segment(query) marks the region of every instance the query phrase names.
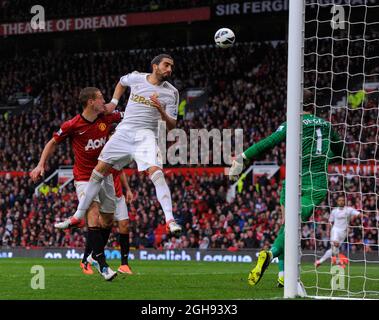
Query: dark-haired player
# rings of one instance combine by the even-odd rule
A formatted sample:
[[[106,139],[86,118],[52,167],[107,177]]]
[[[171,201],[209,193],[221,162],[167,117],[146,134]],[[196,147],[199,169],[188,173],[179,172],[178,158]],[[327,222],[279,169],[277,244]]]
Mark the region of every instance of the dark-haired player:
[[[362,212],[359,211],[354,208],[345,205],[345,196],[342,195],[337,198],[337,207],[332,210],[330,216],[329,221],[332,225],[330,236],[331,246],[320,259],[315,262],[315,267],[318,267],[324,262],[328,259],[334,257],[336,261],[336,265],[340,263],[339,256],[339,249],[343,242],[347,239],[348,229],[351,218],[359,216],[362,216]],[[327,228],[330,228],[330,225],[327,225]]]
[[[112,167],[119,170],[129,163],[131,159],[136,161],[139,171],[147,171],[155,187],[157,196],[165,215],[167,227],[170,232],[177,235],[181,232],[181,228],[175,221],[173,216],[171,195],[162,170],[162,161],[157,141],[158,124],[159,120],[165,121],[169,130],[175,127],[176,123],[179,95],[177,89],[166,80],[171,76],[174,63],[172,57],[166,54],[160,54],[151,61],[152,73],[145,73],[133,72],[121,77],[115,89],[112,101],[106,105],[108,111],[114,110],[127,87],[132,88],[125,112],[124,119],[118,126],[115,133],[106,144],[99,157],[97,165],[93,171],[85,192],[85,196],[81,198],[76,212],[73,216],[61,223],[55,224],[55,227],[63,229],[79,224],[93,200],[99,192],[102,183]]]

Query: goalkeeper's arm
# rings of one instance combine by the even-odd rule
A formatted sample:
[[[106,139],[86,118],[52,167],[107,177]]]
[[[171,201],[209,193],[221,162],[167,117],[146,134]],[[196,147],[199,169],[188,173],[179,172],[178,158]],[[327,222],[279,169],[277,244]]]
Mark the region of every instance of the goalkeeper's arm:
[[[245,164],[249,163],[252,159],[256,158],[275,146],[284,140],[286,136],[286,124],[282,124],[277,130],[276,132],[254,144],[247,149],[241,154],[236,156],[232,163],[232,167],[230,168],[229,175],[232,176],[239,175],[242,171]]]

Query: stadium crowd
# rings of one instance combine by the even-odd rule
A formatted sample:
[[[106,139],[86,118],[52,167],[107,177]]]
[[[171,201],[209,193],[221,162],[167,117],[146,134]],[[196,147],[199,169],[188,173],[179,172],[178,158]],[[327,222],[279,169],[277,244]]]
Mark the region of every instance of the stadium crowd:
[[[46,141],[65,119],[69,119],[81,111],[77,101],[80,89],[86,86],[92,85],[100,88],[106,98],[111,96],[115,85],[121,75],[136,70],[149,70],[149,61],[160,50],[149,50],[141,57],[140,52],[129,52],[125,51],[68,55],[48,55],[41,58],[37,53],[24,57],[16,57],[10,61],[5,59],[0,66],[0,73],[5,76],[0,85],[0,97],[5,99],[19,91],[27,92],[36,97],[36,105],[25,113],[12,117],[1,115],[0,130],[6,134],[0,138],[0,159],[4,170],[28,171],[36,164]],[[284,58],[285,48],[284,44],[249,44],[235,47],[232,51],[216,50],[212,47],[184,48],[169,50],[175,60],[174,85],[181,91],[187,88],[196,87],[206,88],[208,93],[208,103],[198,109],[188,110],[184,120],[180,120],[177,126],[189,132],[189,129],[242,128],[245,134],[244,139],[246,147],[276,129],[284,119],[285,79],[286,68]],[[68,141],[49,162],[50,168],[55,168],[60,164],[73,164]],[[284,152],[277,156],[273,160],[281,161]],[[18,65],[27,65],[31,67],[22,69]],[[260,123],[255,128],[250,123]]]
[[[220,248],[232,250],[267,247],[275,238],[280,226],[281,212],[279,203],[280,185],[275,177],[268,180],[266,176],[260,177],[255,184],[246,182],[244,188],[230,204],[225,200],[229,181],[221,174],[204,174],[200,176],[185,174],[176,174],[168,175],[168,181],[172,194],[176,218],[184,227],[184,232],[179,239],[167,237],[164,217],[150,180],[144,174],[130,176],[130,183],[135,195],[133,203],[129,207],[131,248],[167,248],[171,249],[186,248]],[[70,215],[77,205],[76,195],[71,186],[60,193],[54,190],[38,196],[32,195],[35,187],[27,177],[8,177],[0,180],[0,189],[5,191],[0,197],[0,245],[8,247],[20,246],[29,248],[42,247],[83,247],[85,231],[77,230],[64,232],[55,230],[52,224]],[[347,200],[347,204],[364,211],[363,219],[358,218],[352,222],[349,234],[350,251],[361,250],[363,241],[366,251],[377,250],[378,226],[376,221],[377,209],[376,196],[371,194],[360,196],[356,177],[351,177],[345,184]],[[329,244],[329,235],[326,228],[331,208],[325,200],[315,211],[313,219],[302,226],[302,249],[326,249]],[[334,204],[342,184],[338,182],[338,176],[332,176],[330,202]],[[118,247],[116,236],[117,225],[115,225],[108,246]],[[362,191],[366,192],[371,187],[368,180]],[[9,184],[15,186],[10,191]]]
[[[216,248],[235,249],[264,247],[272,243],[279,228],[281,212],[279,204],[280,182],[277,175],[269,180],[263,176],[254,185],[248,177],[242,190],[230,204],[225,199],[230,183],[224,175],[195,176],[169,175],[168,180],[174,203],[174,213],[185,228],[181,239],[167,238],[162,213],[150,180],[142,175],[131,175],[130,180],[137,197],[130,208],[130,239],[132,247],[181,248]],[[80,88],[91,85],[101,88],[105,97],[109,99],[120,76],[135,70],[148,70],[148,62],[160,50],[145,50],[141,56],[140,51],[66,54],[39,56],[37,52],[10,60],[1,61],[0,97],[5,98],[20,91],[29,93],[35,100],[35,106],[18,115],[6,114],[0,115],[0,161],[3,171],[30,171],[37,163],[43,147],[62,122],[80,112],[77,99]],[[245,148],[276,130],[285,118],[286,80],[286,47],[283,42],[241,44],[227,50],[217,50],[213,47],[177,48],[168,51],[175,59],[173,83],[181,92],[190,87],[205,87],[208,95],[206,103],[197,109],[188,106],[182,119],[178,121],[178,127],[185,129],[204,129],[243,128]],[[33,195],[35,186],[28,177],[11,177],[6,175],[0,177],[0,241],[3,246],[22,246],[27,247],[50,246],[76,247],[83,246],[83,231],[65,232],[54,230],[53,223],[72,214],[77,202],[72,186],[60,193],[52,192],[38,196]],[[331,193],[328,199],[317,209],[313,220],[303,225],[302,248],[324,248],[328,245],[326,229],[330,209],[338,192],[345,192],[349,203],[365,212],[362,222],[357,218],[349,235],[352,250],[360,249],[362,241],[367,244],[366,250],[377,249],[377,195],[372,193],[372,187],[378,185],[378,181],[352,175],[350,179],[343,179],[338,175],[330,175]],[[323,108],[317,111],[330,120],[345,141],[345,163],[367,163],[377,158],[378,116],[377,104],[369,101],[364,109],[336,108],[333,113],[325,113]],[[73,164],[69,141],[61,145],[49,161],[46,176],[62,165]],[[282,165],[285,159],[285,142],[258,160],[274,161]],[[113,236],[108,244],[116,247],[117,241]],[[364,126],[357,126],[362,120],[366,120]]]
[[[0,138],[0,160],[4,171],[29,171],[37,162],[44,145],[63,121],[72,117],[80,111],[77,101],[77,97],[81,88],[91,85],[99,87],[106,98],[111,96],[114,87],[121,75],[136,70],[148,70],[150,59],[160,50],[146,50],[142,58],[138,51],[130,52],[125,51],[68,55],[68,54],[40,56],[36,53],[10,60],[4,59],[0,65],[0,72],[3,76],[0,85],[0,97],[4,100],[17,92],[27,92],[37,100],[35,106],[26,112],[16,116],[0,115],[0,130],[4,133]],[[187,132],[191,129],[207,129],[242,128],[244,132],[244,147],[248,146],[276,130],[285,119],[286,65],[285,58],[286,48],[283,43],[271,44],[270,43],[237,45],[231,50],[216,50],[212,47],[180,48],[169,50],[175,59],[174,85],[181,91],[193,87],[202,87],[207,89],[209,101],[199,108],[187,108],[185,117],[177,124]],[[322,114],[326,119],[330,120],[347,143],[345,158],[350,160],[356,158],[363,160],[378,158],[376,144],[377,130],[376,125],[378,112],[376,103],[370,103],[363,109],[334,108],[334,114]],[[55,169],[59,165],[73,163],[68,140],[49,161],[49,168]],[[285,149],[283,144],[272,153],[267,153],[263,159],[283,163]],[[369,125],[356,126],[364,120]],[[25,64],[29,68],[19,68]],[[323,112],[325,108],[316,111]]]

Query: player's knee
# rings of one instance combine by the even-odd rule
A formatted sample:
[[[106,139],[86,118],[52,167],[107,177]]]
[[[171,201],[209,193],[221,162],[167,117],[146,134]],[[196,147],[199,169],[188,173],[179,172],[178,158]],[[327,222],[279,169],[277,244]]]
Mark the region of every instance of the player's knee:
[[[88,227],[94,228],[95,227],[100,227],[100,222],[98,218],[94,218],[94,216],[92,219],[88,219],[87,222]]]
[[[164,175],[162,171],[163,170],[155,170],[150,176],[151,181],[152,181],[155,186],[161,185],[165,185],[166,183]]]
[[[162,171],[162,169],[160,167],[156,166],[152,166],[148,168],[147,171],[149,175],[150,176],[154,174],[154,173],[158,171]]]
[[[102,161],[98,161],[98,163],[94,169],[93,172],[98,172],[96,173],[103,176],[107,175],[112,166],[113,165],[111,165],[107,163]]]
[[[103,181],[104,177],[104,173],[99,172],[98,170],[94,169],[91,174],[90,180],[93,181],[95,181],[101,183]]]
[[[93,203],[87,212],[87,221],[88,227],[98,227],[100,226],[99,215],[98,205],[97,203]]]
[[[107,229],[112,227],[113,221],[113,214],[107,213],[101,213],[100,219],[100,226],[103,228]]]
[[[113,223],[112,224],[112,220],[110,221],[103,221],[100,223],[100,227],[106,229],[107,229],[111,228]]]
[[[128,234],[129,232],[128,227],[129,223],[128,225],[128,220],[122,220],[118,222],[119,232],[119,233],[124,234]]]

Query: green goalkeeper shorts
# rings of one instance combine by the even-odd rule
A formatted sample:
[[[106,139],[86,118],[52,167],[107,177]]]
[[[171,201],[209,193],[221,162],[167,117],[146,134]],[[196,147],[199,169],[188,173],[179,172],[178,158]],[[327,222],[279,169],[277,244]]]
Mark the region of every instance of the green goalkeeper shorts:
[[[302,221],[304,222],[308,221],[312,214],[314,208],[320,204],[321,202],[325,200],[327,193],[327,187],[315,186],[308,185],[302,184],[301,201],[301,213]],[[280,196],[280,204],[285,206],[285,181],[283,181],[282,189]]]

